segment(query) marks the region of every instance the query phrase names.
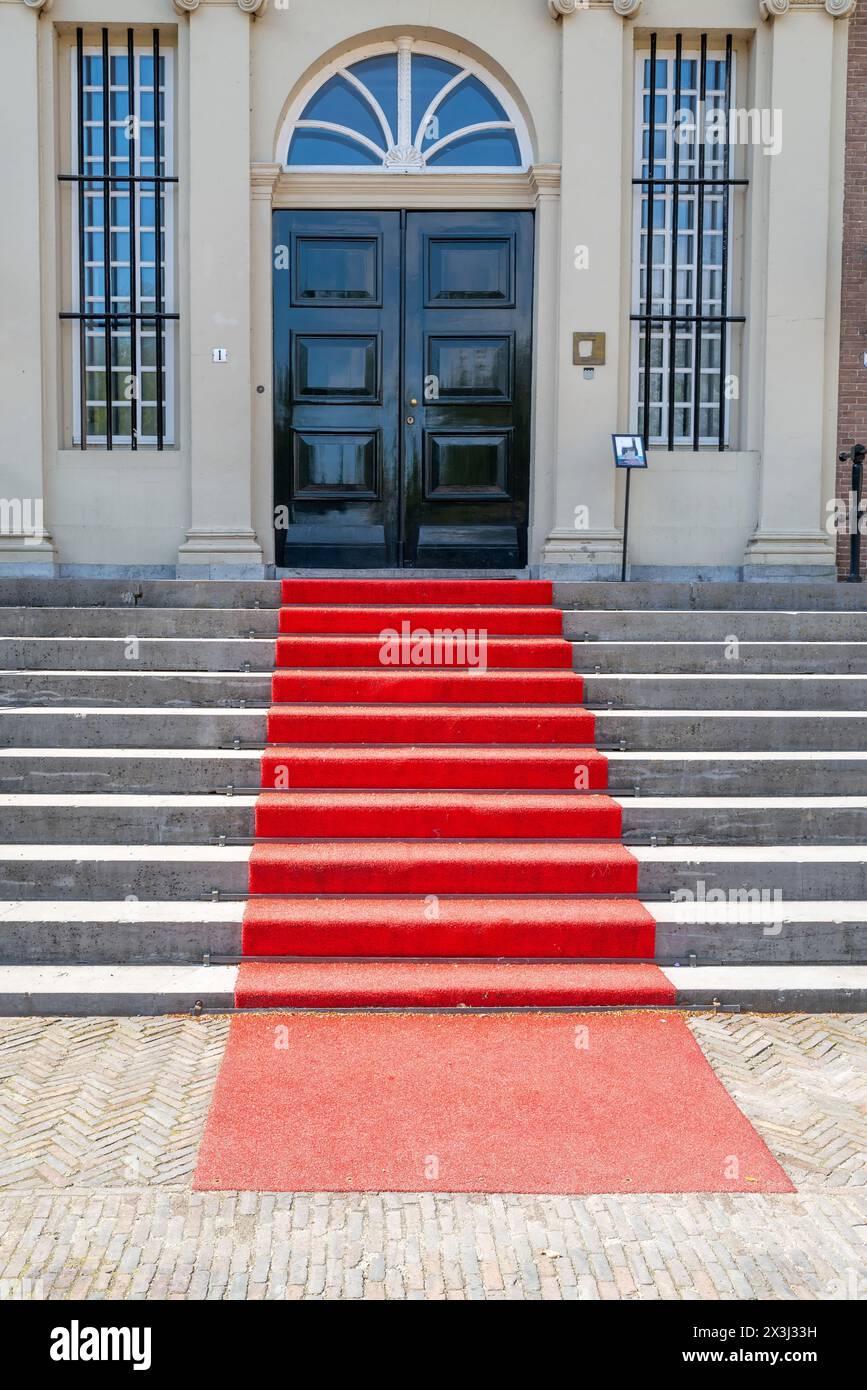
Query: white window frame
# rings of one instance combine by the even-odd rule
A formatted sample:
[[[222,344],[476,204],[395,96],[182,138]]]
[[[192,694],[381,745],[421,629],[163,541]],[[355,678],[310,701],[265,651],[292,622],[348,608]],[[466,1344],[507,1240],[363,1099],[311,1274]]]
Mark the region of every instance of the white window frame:
[[[636,48],[634,78],[633,165],[635,178],[643,176],[643,146],[646,127],[644,119],[644,66],[650,59],[650,46]],[[646,306],[641,291],[642,208],[646,194],[643,186],[636,184],[633,189],[632,260],[631,288],[632,312],[643,314]],[[631,321],[629,417],[638,433],[641,406],[640,391],[643,374],[643,356],[641,348],[642,323]],[[730,188],[729,235],[727,266],[728,306],[721,306],[721,312],[730,312],[736,282],[735,235],[736,220],[735,189]],[[668,419],[667,410],[677,410],[677,403],[667,401],[671,341],[668,323],[663,323],[663,357],[661,369],[652,368],[652,377],[661,373],[663,389],[660,405],[663,426]],[[677,229],[668,230],[668,216],[664,233],[667,254],[663,268],[665,306],[671,306],[672,234],[677,235]],[[724,393],[720,404],[723,411],[725,450],[732,449],[732,403]],[[742,324],[730,324],[726,337],[725,378],[731,377],[735,348],[733,337]],[[666,60],[672,73],[676,56],[673,38],[657,46],[657,61]],[[732,53],[731,108],[736,109],[738,69],[741,56],[735,43]],[[682,60],[701,64],[699,43],[683,43]],[[709,39],[707,61],[725,61],[725,45]],[[688,263],[693,275],[693,296],[690,302],[693,313],[703,288],[697,284],[697,261],[695,257]],[[666,427],[661,435],[648,434],[649,448],[668,451],[668,431]],[[691,429],[688,436],[674,434],[675,451],[693,451],[694,435]],[[699,447],[703,450],[719,450],[719,434],[699,436]],[[694,357],[688,368],[693,388],[689,409],[691,418],[694,405]],[[670,157],[666,158],[666,177],[673,177],[673,143]],[[701,369],[719,378],[719,367]],[[665,90],[671,95],[672,108],[676,89],[672,85]],[[737,147],[733,145],[731,177],[735,177],[734,156]],[[673,192],[669,187],[664,195],[670,202]],[[653,152],[649,151],[649,169],[653,167]],[[653,228],[648,224],[648,238],[653,237]],[[687,302],[679,296],[679,306]],[[648,411],[656,403],[647,402]],[[679,272],[686,267],[679,261]],[[699,229],[696,216],[695,235]]]
[[[176,258],[175,253],[177,183],[163,186],[164,232],[163,298],[165,313],[177,312]],[[163,449],[176,447],[176,330],[177,320],[168,320],[165,325],[163,363],[165,394],[163,421]],[[175,145],[175,95],[176,49],[169,45],[159,47],[164,64],[164,85],[162,105],[164,168],[174,173]],[[80,333],[74,330],[72,337],[71,367],[72,373],[72,445],[77,448],[81,445],[81,388]],[[78,252],[79,242],[79,202],[76,185],[72,184],[70,267],[73,309],[81,313]],[[78,85],[76,48],[70,47],[70,127],[69,146],[70,168],[77,172]],[[141,184],[133,184],[132,189],[136,209],[137,271],[141,271],[140,240],[142,234],[140,214]],[[134,420],[140,421],[142,408],[152,404],[139,398],[137,402],[111,402],[110,409],[130,403]],[[157,435],[138,433],[137,440],[138,449],[157,450]],[[107,435],[87,434],[87,449],[107,449]],[[102,56],[102,44],[84,41],[83,57]],[[109,57],[127,57],[127,44],[109,43]],[[137,360],[140,377],[142,370],[140,345],[143,320],[132,322],[131,329],[139,334]],[[134,86],[134,116],[140,118],[140,87],[137,71]],[[113,450],[131,448],[128,435],[113,436]],[[137,67],[140,56],[152,56],[152,48],[135,43],[133,49]],[[129,185],[116,187],[123,196],[129,196]],[[111,365],[106,363],[107,383],[111,378]],[[131,264],[112,261],[112,267]],[[90,404],[105,406],[101,400]],[[157,229],[152,233],[158,243]],[[146,369],[155,374],[156,367]],[[77,320],[68,320],[77,327]]]

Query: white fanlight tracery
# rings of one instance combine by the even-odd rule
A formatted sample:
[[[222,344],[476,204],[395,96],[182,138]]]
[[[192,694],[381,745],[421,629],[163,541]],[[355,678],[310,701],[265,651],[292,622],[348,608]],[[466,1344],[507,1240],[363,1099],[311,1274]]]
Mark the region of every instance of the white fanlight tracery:
[[[479,64],[442,46],[406,38],[375,44],[331,62],[302,90],[287,114],[278,142],[278,158],[287,167],[323,171],[341,167],[405,173],[466,170],[490,172],[527,169],[533,161],[527,127],[510,92]],[[381,60],[369,79],[374,59]],[[361,104],[353,109],[352,96]],[[429,99],[421,106],[419,95]]]

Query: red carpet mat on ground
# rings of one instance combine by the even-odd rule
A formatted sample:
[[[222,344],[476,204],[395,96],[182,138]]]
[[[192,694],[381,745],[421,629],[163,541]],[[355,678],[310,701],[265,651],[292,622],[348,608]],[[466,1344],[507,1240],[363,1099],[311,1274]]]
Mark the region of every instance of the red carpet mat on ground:
[[[234,1018],[198,1160],[194,1186],[201,1190],[328,1191],[458,1191],[585,1194],[596,1192],[792,1192],[794,1186],[722,1086],[681,1017],[650,1012],[630,1014],[261,1014]]]

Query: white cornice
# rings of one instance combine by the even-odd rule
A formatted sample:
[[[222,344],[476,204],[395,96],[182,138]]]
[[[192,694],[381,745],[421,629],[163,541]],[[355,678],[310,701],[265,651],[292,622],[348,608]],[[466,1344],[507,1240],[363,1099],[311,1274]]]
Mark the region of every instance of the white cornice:
[[[270,199],[274,208],[341,209],[440,209],[445,206],[455,209],[533,209],[541,198],[558,196],[560,171],[559,165],[537,165],[524,172],[507,171],[487,174],[439,172],[422,175],[366,169],[357,173],[294,170],[272,164],[253,164],[251,171],[252,198]]]

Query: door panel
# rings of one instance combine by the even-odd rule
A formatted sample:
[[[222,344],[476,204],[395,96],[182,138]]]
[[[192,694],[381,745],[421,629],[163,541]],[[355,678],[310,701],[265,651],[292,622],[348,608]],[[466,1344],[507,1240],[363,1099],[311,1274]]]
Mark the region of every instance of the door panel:
[[[410,219],[415,219],[414,230],[426,239],[426,307],[514,307],[515,246],[513,237],[475,237],[456,235],[440,237],[424,231],[424,223],[430,214],[409,214]],[[442,223],[443,217],[433,214],[437,223]],[[500,214],[486,215],[477,216],[491,216],[499,220]]]
[[[275,504],[288,508],[289,528],[278,532],[278,563],[287,566],[372,566],[513,567],[525,565],[529,476],[533,224],[531,213],[284,213],[274,214],[275,249],[284,245],[287,271],[275,270]]]
[[[398,564],[400,308],[400,213],[274,213],[275,431],[275,507],[286,509],[289,526],[277,528],[277,564],[287,567],[374,567]]]
[[[509,432],[484,432],[466,431],[458,435],[427,431],[425,435],[426,471],[424,496],[426,500],[485,501],[497,499],[509,500],[509,463],[511,452]]]
[[[500,212],[461,214],[408,213],[406,220],[405,406],[415,397],[420,405],[408,408],[404,423],[405,556],[407,564],[423,566],[512,567],[525,565],[529,464],[533,214]]]
[[[488,404],[495,403],[512,404],[513,395],[514,338],[512,334],[486,336],[476,335],[441,337],[430,335],[427,339],[426,379],[436,377],[439,403]]]
[[[367,237],[359,236],[343,238],[333,235],[306,235],[300,230],[295,236],[293,262],[295,270],[292,304],[301,307],[312,304],[343,305],[358,304],[367,307],[382,307],[382,235],[378,233]]]
[[[293,404],[311,402],[332,404],[350,402],[377,404],[381,402],[381,334],[361,335],[315,335],[295,334],[294,342]]]

